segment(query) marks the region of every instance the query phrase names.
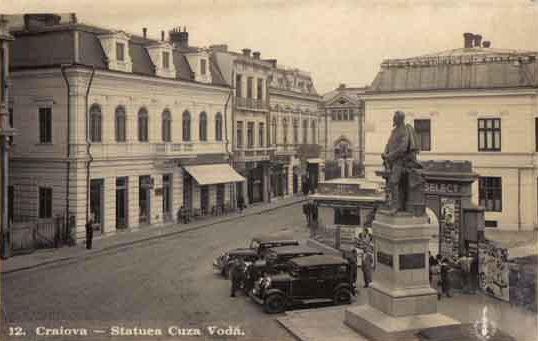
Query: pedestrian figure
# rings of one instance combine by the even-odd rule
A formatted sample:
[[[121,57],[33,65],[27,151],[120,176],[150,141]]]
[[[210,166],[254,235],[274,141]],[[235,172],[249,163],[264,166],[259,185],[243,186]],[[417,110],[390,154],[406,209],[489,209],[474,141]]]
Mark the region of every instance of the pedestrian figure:
[[[357,249],[355,248],[353,248],[351,253],[348,258],[350,264],[351,276],[353,283],[356,283],[357,279]]]
[[[437,294],[438,300],[440,300],[442,295],[442,287],[441,270],[440,266],[435,258],[434,258],[430,264],[431,280],[431,286],[436,290]]]
[[[309,192],[309,186],[308,179],[307,177],[303,183],[302,188],[304,196],[307,196]]]
[[[244,271],[242,267],[241,263],[239,259],[235,259],[232,264],[231,267],[230,272],[231,286],[231,292],[230,296],[235,298],[235,294],[237,290],[239,290],[244,280]]]
[[[471,284],[471,266],[472,260],[469,256],[469,253],[466,251],[463,255],[458,261],[459,264],[461,268],[462,273],[463,287],[463,291],[466,293],[471,293],[472,289],[470,288]]]
[[[259,278],[258,270],[257,269],[254,265],[254,263],[246,263],[245,272],[244,288],[245,294],[249,295],[247,294],[254,288],[254,284],[256,279]]]
[[[431,284],[432,282],[432,276],[431,269],[433,262],[434,264],[435,259],[432,255],[430,251],[428,252],[429,256],[429,280]]]
[[[242,195],[239,195],[237,199],[237,204],[240,211],[240,213],[242,213],[244,208],[244,199]]]
[[[478,255],[475,255],[472,259],[470,271],[470,275],[471,291],[472,294],[476,294],[476,291],[479,287],[479,268]]]
[[[364,288],[368,288],[370,283],[372,279],[372,275],[373,261],[372,257],[369,252],[364,251],[363,255],[362,264],[362,269],[364,281]]]
[[[189,220],[188,214],[186,209],[183,204],[180,208],[179,213],[179,220],[186,224],[190,221]]]
[[[440,264],[441,274],[442,291],[447,297],[451,297],[450,293],[451,291],[451,284],[449,278],[450,266],[447,259],[445,258],[443,259],[442,259]],[[441,258],[440,256],[439,259]]]
[[[303,207],[303,214],[304,214],[306,218],[307,226],[310,226],[311,222],[311,216],[310,214],[311,208],[309,203],[304,203],[302,207]]]
[[[89,217],[89,219],[85,226],[86,230],[86,247],[88,250],[92,249],[93,230],[94,220],[94,215],[92,212]]]

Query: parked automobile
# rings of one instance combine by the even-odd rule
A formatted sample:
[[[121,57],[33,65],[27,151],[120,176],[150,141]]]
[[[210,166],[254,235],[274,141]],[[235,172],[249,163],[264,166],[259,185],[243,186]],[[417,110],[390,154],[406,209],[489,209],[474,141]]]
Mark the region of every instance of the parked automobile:
[[[258,236],[251,240],[247,248],[237,248],[224,253],[218,257],[213,262],[213,267],[217,269],[223,276],[228,277],[229,266],[234,259],[238,258],[243,261],[248,262],[255,262],[256,260],[263,259],[267,251],[268,250],[275,247],[291,245],[299,245],[298,241],[292,238],[273,236]]]
[[[254,266],[255,270],[252,272],[261,275],[266,273],[269,274],[275,274],[288,268],[288,261],[294,258],[311,256],[314,255],[321,255],[324,253],[317,249],[303,245],[290,245],[286,246],[274,247],[267,250],[263,259],[257,260],[248,266]],[[253,278],[254,282],[260,278]]]
[[[277,313],[285,311],[288,307],[298,304],[306,304],[331,302],[337,304],[349,304],[352,300],[352,296],[356,295],[356,289],[350,265],[345,258],[329,255],[313,255],[308,257],[293,258],[288,263],[288,267],[285,271],[275,274],[268,274],[258,280],[249,295],[254,301],[263,306],[266,313]]]

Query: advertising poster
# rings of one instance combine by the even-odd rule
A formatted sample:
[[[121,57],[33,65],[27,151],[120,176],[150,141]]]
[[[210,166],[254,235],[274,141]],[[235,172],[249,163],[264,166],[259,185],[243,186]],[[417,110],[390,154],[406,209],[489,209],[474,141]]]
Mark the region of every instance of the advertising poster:
[[[489,243],[481,243],[479,246],[479,284],[481,289],[485,293],[505,301],[509,301],[509,278],[508,253],[507,249],[497,247]]]
[[[441,198],[440,215],[440,230],[441,248],[439,251],[442,256],[451,258],[458,255],[459,243],[459,210],[460,206],[459,201],[451,198]]]

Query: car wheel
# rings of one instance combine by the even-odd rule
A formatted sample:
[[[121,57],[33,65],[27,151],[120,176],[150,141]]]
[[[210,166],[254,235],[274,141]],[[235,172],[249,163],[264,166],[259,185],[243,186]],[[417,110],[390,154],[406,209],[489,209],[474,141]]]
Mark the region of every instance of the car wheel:
[[[265,312],[273,314],[276,313],[280,313],[285,311],[286,305],[286,301],[284,295],[275,294],[266,298],[265,302],[264,307]]]
[[[340,288],[342,289],[337,290],[334,296],[334,303],[338,305],[343,304],[350,304],[352,295],[349,289],[344,288]]]

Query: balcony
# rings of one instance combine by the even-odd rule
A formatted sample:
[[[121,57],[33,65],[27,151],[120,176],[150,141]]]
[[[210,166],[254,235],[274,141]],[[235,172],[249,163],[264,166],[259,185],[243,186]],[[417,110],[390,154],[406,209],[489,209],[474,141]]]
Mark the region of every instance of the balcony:
[[[268,111],[268,107],[266,101],[264,100],[260,100],[252,98],[249,98],[235,97],[235,104],[236,108],[246,110],[267,111]]]
[[[261,161],[270,160],[272,154],[276,147],[255,147],[257,148],[251,147],[253,148],[237,149],[234,152],[234,159],[238,161]]]
[[[275,149],[275,153],[278,155],[293,155],[296,153],[297,147],[296,145],[292,144],[278,144]]]

